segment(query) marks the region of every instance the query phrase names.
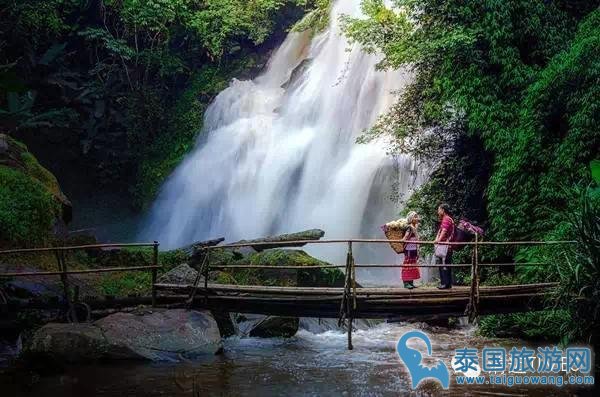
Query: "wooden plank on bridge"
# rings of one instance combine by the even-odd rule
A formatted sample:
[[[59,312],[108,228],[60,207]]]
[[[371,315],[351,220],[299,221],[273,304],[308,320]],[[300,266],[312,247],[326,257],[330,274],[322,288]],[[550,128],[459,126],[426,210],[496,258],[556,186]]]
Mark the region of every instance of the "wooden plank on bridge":
[[[207,290],[211,293],[249,293],[263,295],[295,295],[299,296],[312,295],[342,295],[345,288],[307,287],[252,286],[248,285],[214,284],[209,283]],[[356,289],[357,295],[402,295],[411,296],[415,295],[419,296],[424,295],[441,296],[468,295],[470,291],[470,287],[466,286],[456,286],[451,289],[440,290],[436,288],[427,287],[417,288],[410,290],[405,288],[395,287],[365,287]],[[556,285],[556,283],[540,283],[536,284],[511,285],[503,286],[480,286],[480,295],[491,294],[508,294],[520,292],[531,292],[548,290]],[[176,292],[187,292],[194,287],[191,285],[159,283],[155,285],[158,290],[168,290]],[[204,290],[204,286],[198,286],[197,289],[199,293]]]
[[[198,307],[232,312],[274,315],[338,318],[344,288],[255,286],[247,286],[216,284],[208,284],[207,288],[198,285],[194,306]],[[435,288],[419,288],[412,290],[401,288],[357,288],[355,297],[356,305],[353,318],[371,318],[375,319],[396,318],[416,319],[421,318],[462,316],[470,298],[470,287],[459,286],[448,290],[439,290]],[[550,283],[536,284],[480,287],[480,313],[485,314],[526,311],[539,307],[546,292],[556,284]],[[189,293],[194,286],[161,283],[155,285],[157,289],[182,294]]]

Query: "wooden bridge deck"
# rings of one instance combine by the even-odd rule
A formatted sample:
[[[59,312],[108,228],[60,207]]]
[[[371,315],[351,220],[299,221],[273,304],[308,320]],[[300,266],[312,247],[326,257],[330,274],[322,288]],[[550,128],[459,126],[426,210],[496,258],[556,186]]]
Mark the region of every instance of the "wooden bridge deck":
[[[196,287],[194,307],[232,312],[274,315],[328,318],[339,318],[345,288],[247,286],[216,284],[208,284],[207,288],[200,286]],[[410,290],[403,288],[356,288],[354,318],[385,319],[424,319],[463,316],[470,299],[470,287],[458,286],[448,290],[426,287]],[[501,286],[480,286],[479,291],[479,314],[489,314],[522,312],[541,308],[544,296],[555,284],[551,283]],[[176,294],[190,294],[194,287],[190,285],[166,284],[155,284],[156,290]]]

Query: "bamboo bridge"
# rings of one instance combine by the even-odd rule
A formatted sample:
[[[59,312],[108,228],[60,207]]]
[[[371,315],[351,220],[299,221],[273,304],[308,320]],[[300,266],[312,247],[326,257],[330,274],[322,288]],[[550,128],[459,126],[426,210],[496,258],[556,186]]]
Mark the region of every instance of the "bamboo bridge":
[[[159,243],[107,244],[8,250],[0,251],[0,255],[42,252],[54,252],[58,266],[58,271],[0,273],[0,280],[4,278],[42,276],[59,276],[64,289],[64,301],[56,304],[64,306],[67,320],[76,322],[83,307],[84,319],[89,320],[90,312],[96,310],[117,309],[144,304],[163,307],[177,307],[200,308],[222,312],[248,313],[295,317],[337,318],[340,325],[344,325],[348,331],[348,348],[352,349],[352,320],[362,318],[395,320],[432,319],[465,316],[471,321],[479,315],[522,312],[543,308],[544,298],[556,284],[549,283],[491,286],[479,286],[481,269],[485,267],[522,266],[549,266],[544,263],[480,263],[481,248],[497,246],[555,245],[573,244],[573,241],[535,241],[497,242],[479,241],[477,235],[475,241],[445,244],[472,246],[471,262],[448,265],[422,265],[418,267],[436,267],[470,268],[470,285],[440,290],[430,287],[421,287],[411,290],[398,287],[362,287],[356,281],[356,268],[402,268],[396,264],[356,264],[352,249],[358,244],[386,244],[404,241],[381,239],[314,240],[300,240],[276,242],[254,242],[206,246],[201,249],[202,259],[194,284],[175,284],[157,283]],[[251,265],[211,265],[211,252],[217,249],[233,249],[245,247],[264,248],[301,246],[307,244],[342,244],[346,246],[346,263],[341,265],[287,265],[283,266]],[[317,270],[326,268],[344,270],[344,286],[336,288],[329,287],[233,285],[209,283],[209,272],[214,270],[259,269],[282,270]],[[69,275],[76,274],[117,272],[148,271],[151,275],[152,296],[86,300],[81,302],[76,291],[73,295],[69,286]],[[115,267],[92,269],[68,270],[65,253],[70,251],[121,247],[151,247],[153,253],[151,266]],[[10,310],[23,310],[29,308],[43,308],[49,303],[31,302],[21,305],[8,302],[0,289],[0,310],[5,305]],[[433,245],[433,241],[416,241],[420,246]]]

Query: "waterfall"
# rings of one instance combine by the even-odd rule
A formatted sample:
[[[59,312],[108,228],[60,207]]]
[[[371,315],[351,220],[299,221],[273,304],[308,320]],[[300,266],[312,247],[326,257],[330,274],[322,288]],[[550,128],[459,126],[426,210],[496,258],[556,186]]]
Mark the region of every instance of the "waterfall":
[[[377,56],[365,54],[357,45],[350,46],[343,36],[337,17],[341,14],[360,16],[360,0],[339,0],[332,6],[330,24],[326,31],[313,37],[308,33],[290,33],[279,49],[274,53],[262,75],[251,81],[233,80],[228,88],[219,94],[206,111],[203,130],[194,149],[163,185],[143,232],[144,237],[159,240],[162,248],[172,248],[196,241],[222,236],[231,241],[316,228],[326,230],[326,238],[383,237],[378,226],[396,216],[399,209],[397,203],[390,199],[392,186],[407,194],[418,180],[419,168],[410,157],[391,157],[386,154],[387,142],[382,139],[366,144],[357,144],[355,139],[398,99],[394,92],[401,91],[411,80],[410,72],[401,70],[384,72],[376,70]],[[307,249],[331,260],[344,258],[344,248],[338,247],[317,247]],[[385,251],[380,247],[360,250],[359,257],[374,259],[374,253]],[[392,251],[386,246],[386,256]]]

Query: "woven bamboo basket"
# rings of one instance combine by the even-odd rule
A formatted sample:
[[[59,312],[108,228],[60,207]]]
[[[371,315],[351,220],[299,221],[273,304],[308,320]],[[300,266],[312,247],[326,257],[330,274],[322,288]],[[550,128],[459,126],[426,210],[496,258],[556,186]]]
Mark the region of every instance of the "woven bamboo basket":
[[[388,228],[385,232],[386,238],[389,240],[399,240],[403,239],[404,235],[404,231],[394,228]],[[393,250],[398,254],[400,254],[404,252],[405,243],[393,242],[389,243]]]

